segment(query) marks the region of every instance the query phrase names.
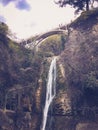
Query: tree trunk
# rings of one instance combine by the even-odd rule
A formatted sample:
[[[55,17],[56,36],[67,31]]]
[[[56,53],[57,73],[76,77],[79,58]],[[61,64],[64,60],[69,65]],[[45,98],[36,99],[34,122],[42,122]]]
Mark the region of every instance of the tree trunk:
[[[86,0],[86,11],[89,11],[89,0]]]

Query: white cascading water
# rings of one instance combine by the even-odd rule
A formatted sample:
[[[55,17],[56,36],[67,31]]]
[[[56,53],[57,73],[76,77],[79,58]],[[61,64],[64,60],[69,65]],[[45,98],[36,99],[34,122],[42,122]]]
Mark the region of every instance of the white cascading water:
[[[48,75],[48,81],[46,91],[46,96],[45,105],[43,113],[43,119],[42,126],[41,130],[45,130],[46,125],[47,121],[47,119],[49,107],[52,101],[56,94],[56,58],[54,58],[51,63]]]

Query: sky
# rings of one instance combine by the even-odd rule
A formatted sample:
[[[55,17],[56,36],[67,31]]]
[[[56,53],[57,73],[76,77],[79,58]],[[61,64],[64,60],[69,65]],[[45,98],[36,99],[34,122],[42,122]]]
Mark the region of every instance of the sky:
[[[55,28],[62,24],[64,25],[68,23],[72,20],[74,19],[74,9],[68,6],[65,8],[61,8],[53,2],[55,1],[53,0],[0,0],[0,20],[1,22],[5,22],[8,26],[12,33],[16,35],[19,39],[25,39],[31,37],[31,36],[46,32]]]

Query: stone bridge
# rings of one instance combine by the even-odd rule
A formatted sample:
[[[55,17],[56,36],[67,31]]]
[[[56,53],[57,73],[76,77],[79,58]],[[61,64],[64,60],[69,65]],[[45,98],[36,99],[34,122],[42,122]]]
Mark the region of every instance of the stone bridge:
[[[36,40],[44,39],[52,35],[58,34],[62,34],[66,32],[66,30],[60,29],[56,30],[54,30],[50,31],[38,36],[38,38]]]
[[[31,48],[35,47],[41,43],[41,42],[47,38],[52,35],[59,34],[66,34],[67,35],[68,34],[68,30],[64,28],[65,29],[59,29],[61,28],[54,30],[53,30],[42,34],[37,36],[32,43],[32,41],[30,42],[31,41],[27,41],[24,43],[23,44],[26,48],[30,48],[31,46]]]

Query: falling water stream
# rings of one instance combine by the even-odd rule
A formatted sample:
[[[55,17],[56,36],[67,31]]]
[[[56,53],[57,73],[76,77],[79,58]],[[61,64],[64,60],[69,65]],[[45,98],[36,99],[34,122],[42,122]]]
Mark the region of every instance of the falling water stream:
[[[47,121],[47,119],[49,107],[52,101],[56,94],[56,59],[55,57],[52,61],[49,69],[48,78],[47,86],[46,91],[46,96],[45,105],[43,113],[43,119],[42,126],[41,130],[45,130],[46,125]]]

